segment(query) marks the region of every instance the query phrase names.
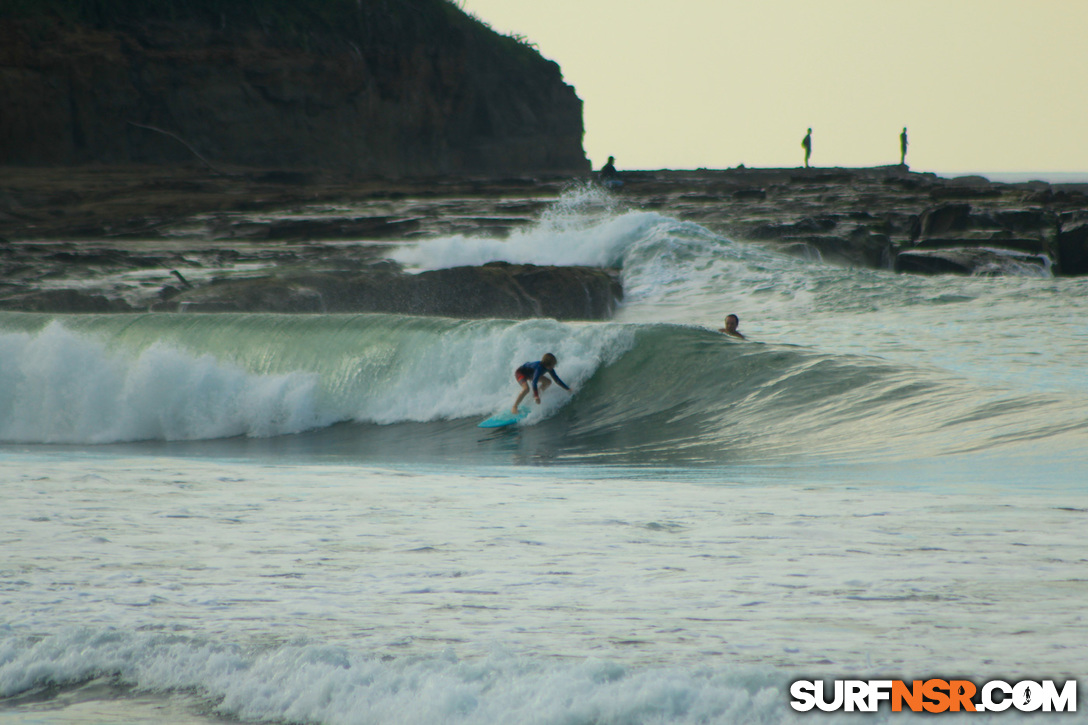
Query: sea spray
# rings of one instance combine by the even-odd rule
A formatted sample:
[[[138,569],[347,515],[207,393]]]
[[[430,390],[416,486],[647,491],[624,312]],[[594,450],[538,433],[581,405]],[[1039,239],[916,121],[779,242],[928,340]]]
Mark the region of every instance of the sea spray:
[[[626,303],[691,304],[691,290],[716,288],[765,289],[771,286],[790,293],[789,283],[781,270],[800,267],[801,261],[751,245],[740,245],[695,223],[681,221],[655,212],[627,208],[622,201],[598,188],[578,188],[561,196],[533,226],[515,231],[504,239],[460,235],[420,241],[397,248],[391,256],[412,270],[427,270],[502,261],[519,264],[588,266],[620,269]]]

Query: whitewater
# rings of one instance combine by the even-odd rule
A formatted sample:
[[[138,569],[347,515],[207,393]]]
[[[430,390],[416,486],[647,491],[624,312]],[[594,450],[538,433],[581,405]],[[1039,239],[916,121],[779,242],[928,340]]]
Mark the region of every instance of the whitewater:
[[[800,678],[1082,679],[1088,636],[1082,610],[1088,589],[1082,534],[1087,518],[1088,373],[1084,370],[1088,281],[1012,266],[996,277],[924,277],[829,265],[736,241],[661,211],[634,210],[600,190],[580,188],[563,195],[534,224],[499,240],[482,233],[404,243],[391,256],[412,271],[497,261],[603,267],[619,274],[626,298],[611,322],[430,318],[387,315],[158,314],[74,315],[0,313],[0,497],[3,521],[0,597],[0,723],[221,722],[338,723],[773,723],[805,720],[789,707],[789,683]],[[514,367],[552,351],[572,395],[553,387],[520,426],[489,432],[475,425],[515,398]],[[1047,714],[943,715],[949,722],[1031,721]],[[910,714],[819,716],[828,721],[900,721]],[[716,332],[728,313],[739,314],[743,341]]]

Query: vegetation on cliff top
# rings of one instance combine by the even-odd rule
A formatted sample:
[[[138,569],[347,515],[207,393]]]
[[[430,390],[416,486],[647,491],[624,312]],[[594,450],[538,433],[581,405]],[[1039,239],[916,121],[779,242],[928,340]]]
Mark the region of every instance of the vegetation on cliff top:
[[[177,24],[194,23],[217,30],[227,36],[236,33],[259,31],[275,42],[312,51],[330,50],[341,43],[352,45],[361,42],[371,47],[391,45],[410,38],[434,47],[458,43],[467,35],[520,62],[540,62],[536,49],[522,38],[501,35],[450,0],[248,0],[5,0],[0,6],[0,18],[17,19],[36,24],[59,24],[65,26],[87,26],[103,30],[126,30],[149,24]]]

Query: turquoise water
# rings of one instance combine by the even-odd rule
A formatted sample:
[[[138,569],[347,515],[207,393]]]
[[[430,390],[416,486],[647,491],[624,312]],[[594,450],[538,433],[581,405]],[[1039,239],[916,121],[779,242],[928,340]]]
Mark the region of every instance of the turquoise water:
[[[726,239],[663,214],[626,210],[591,191],[567,195],[534,226],[504,241],[460,236],[405,246],[397,257],[418,269],[502,259],[547,264],[591,264],[619,268],[628,295],[616,320],[604,323],[416,318],[386,315],[0,315],[0,483],[5,520],[0,645],[0,722],[211,722],[221,720],[330,723],[717,723],[793,721],[787,686],[797,677],[1007,678],[1080,677],[1085,649],[1083,540],[1088,388],[1082,353],[1088,343],[1088,282],[1039,276],[923,278],[804,262]],[[553,351],[573,396],[553,387],[522,425],[490,432],[475,425],[514,400],[513,368]],[[730,311],[740,316],[743,342],[715,332]]]

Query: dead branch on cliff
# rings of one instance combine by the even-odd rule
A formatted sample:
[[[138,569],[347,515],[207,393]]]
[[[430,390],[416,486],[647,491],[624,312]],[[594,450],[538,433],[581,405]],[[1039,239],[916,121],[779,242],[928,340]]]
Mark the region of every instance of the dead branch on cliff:
[[[187,148],[190,152],[206,165],[211,170],[215,173],[224,176],[236,176],[239,174],[233,174],[218,168],[211,162],[197,151],[188,143],[178,135],[172,132],[156,127],[144,124],[137,123],[130,120],[128,123],[132,126],[157,132],[167,136],[177,141]]]

